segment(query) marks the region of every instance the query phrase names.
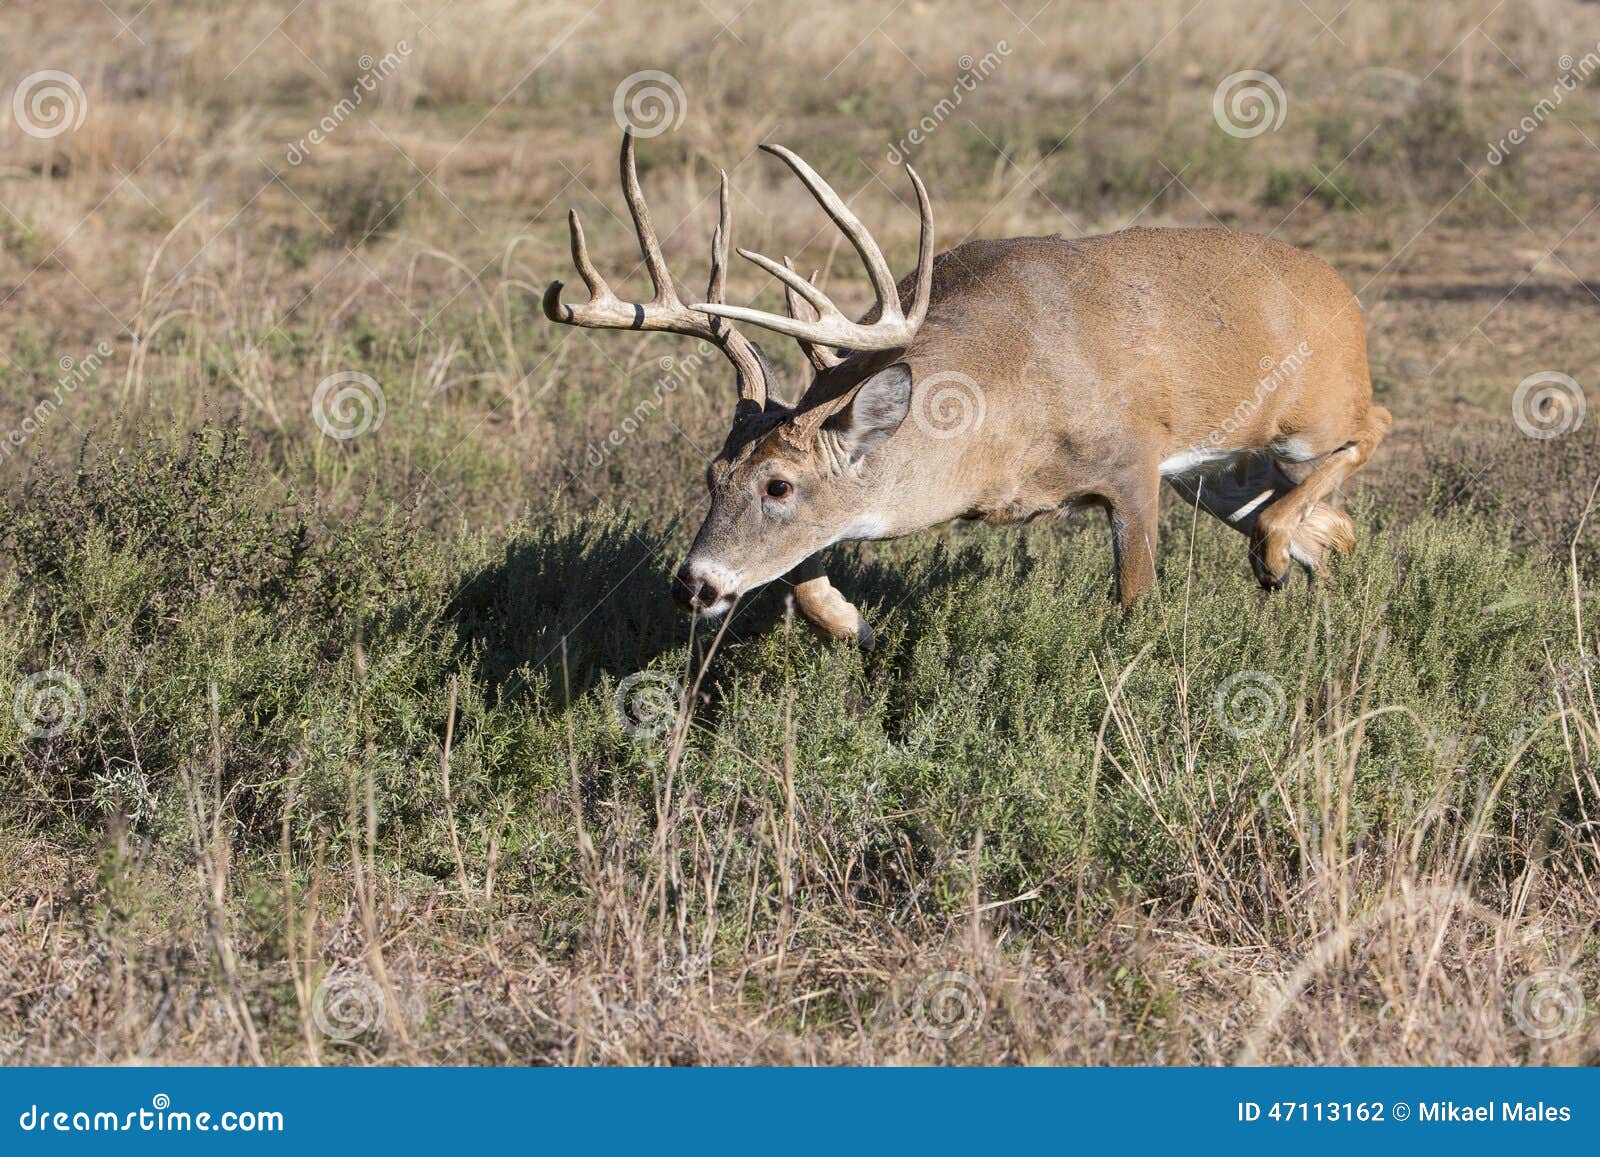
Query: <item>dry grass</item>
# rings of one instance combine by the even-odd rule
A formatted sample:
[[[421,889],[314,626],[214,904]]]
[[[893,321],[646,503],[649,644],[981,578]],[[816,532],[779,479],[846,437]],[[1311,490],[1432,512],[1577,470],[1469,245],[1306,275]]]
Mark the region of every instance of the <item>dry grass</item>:
[[[1585,4],[1282,3],[935,4],[707,5],[664,21],[654,6],[386,0],[150,7],[124,30],[97,0],[6,8],[0,80],[61,68],[82,82],[90,111],[81,129],[42,141],[0,114],[0,396],[14,425],[102,340],[115,357],[8,455],[3,690],[43,666],[77,670],[89,697],[86,725],[59,742],[28,741],[0,719],[0,1058],[17,1063],[1595,1063],[1599,985],[1592,542],[1583,522],[1600,459],[1591,424],[1563,441],[1531,442],[1508,419],[1511,388],[1534,371],[1592,372],[1600,216],[1590,209],[1600,100],[1583,88],[1505,166],[1485,167],[1482,152],[1548,92],[1561,58],[1596,48]],[[901,266],[916,222],[887,151],[1003,39],[1010,55],[917,153],[946,245],[969,236],[1225,221],[1312,247],[1347,275],[1367,309],[1376,389],[1398,426],[1367,475],[1366,549],[1329,600],[1255,604],[1229,545],[1199,532],[1196,560],[1168,560],[1159,605],[1124,625],[1074,584],[1099,542],[981,534],[849,553],[842,565],[884,616],[886,655],[870,662],[814,646],[766,603],[712,654],[664,610],[660,577],[698,515],[700,470],[727,417],[725,373],[669,341],[554,332],[532,295],[567,266],[564,209],[577,205],[606,268],[637,269],[615,186],[614,86],[639,69],[671,71],[690,102],[682,128],[640,145],[650,199],[684,281],[703,269],[718,166],[731,170],[739,243],[855,279],[806,196],[753,153],[768,138],[795,145],[838,181]],[[1285,732],[1253,748],[1219,738],[1210,704],[1216,673],[1270,662],[1287,689]],[[619,678],[648,667],[693,685],[693,712],[648,750],[619,737],[609,700]],[[1223,135],[1210,114],[1217,79],[1246,67],[1271,71],[1290,96],[1284,129],[1246,142]],[[383,382],[385,428],[346,444],[321,437],[310,411],[318,381],[357,368]],[[165,439],[208,441],[235,428],[249,463],[236,490],[205,464],[115,471]],[[299,165],[286,155],[401,40],[406,60]],[[670,355],[674,385],[603,464],[589,453],[659,388]],[[1578,1017],[1545,1040],[1522,1031],[1512,1010],[1568,1008],[1579,991]],[[773,295],[745,269],[730,296]]]

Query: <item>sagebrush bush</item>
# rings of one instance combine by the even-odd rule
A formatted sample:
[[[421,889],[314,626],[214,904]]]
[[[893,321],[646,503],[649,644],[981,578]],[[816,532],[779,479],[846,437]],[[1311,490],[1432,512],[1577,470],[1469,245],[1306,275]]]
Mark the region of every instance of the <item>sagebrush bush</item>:
[[[1480,819],[1491,836],[1546,822],[1562,808],[1563,745],[1545,721],[1555,680],[1574,669],[1568,591],[1559,571],[1517,558],[1506,539],[1470,516],[1427,517],[1371,535],[1325,586],[1265,597],[1252,586],[1239,537],[1178,507],[1167,520],[1159,594],[1126,613],[1105,600],[1107,549],[1098,526],[949,533],[876,546],[842,559],[842,579],[881,624],[877,653],[824,646],[782,617],[779,594],[763,594],[734,619],[701,678],[708,632],[694,640],[663,597],[672,537],[619,515],[534,517],[508,539],[468,534],[453,544],[418,536],[402,515],[330,526],[279,487],[239,433],[210,429],[33,476],[3,525],[14,597],[3,618],[9,677],[63,668],[84,687],[82,724],[42,741],[3,721],[6,758],[75,832],[116,820],[175,850],[185,846],[188,785],[218,774],[244,842],[274,845],[288,805],[295,846],[349,846],[369,780],[380,842],[398,865],[444,876],[452,863],[437,764],[453,684],[452,806],[476,855],[493,833],[509,855],[544,863],[521,883],[535,895],[569,892],[577,882],[572,776],[591,824],[661,813],[667,765],[706,823],[743,843],[741,871],[759,873],[764,838],[749,809],[781,805],[779,768],[790,768],[793,797],[829,834],[833,855],[866,866],[858,885],[886,906],[959,907],[974,881],[987,894],[1020,895],[1067,874],[1079,881],[1071,903],[1135,895],[1179,904],[1194,899],[1197,856],[1221,876],[1305,854],[1303,795],[1352,751],[1342,807],[1355,843],[1415,827],[1423,855],[1451,830],[1416,826],[1435,809]],[[671,717],[633,728],[625,683],[643,672],[691,708],[677,747]],[[1470,870],[1488,880],[1509,869],[1495,842]],[[1027,901],[1017,916],[1065,905],[1057,892]],[[1489,790],[1526,737],[1502,788]]]

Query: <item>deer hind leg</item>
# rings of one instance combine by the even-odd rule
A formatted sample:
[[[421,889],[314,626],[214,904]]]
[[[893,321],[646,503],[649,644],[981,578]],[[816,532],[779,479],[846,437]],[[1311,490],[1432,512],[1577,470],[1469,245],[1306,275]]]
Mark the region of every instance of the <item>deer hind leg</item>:
[[[1186,501],[1248,536],[1265,506],[1290,492],[1297,485],[1266,452],[1239,452],[1167,476],[1175,492]]]
[[[1188,503],[1210,514],[1248,538],[1253,538],[1258,521],[1266,508],[1295,489],[1296,484],[1271,455],[1263,451],[1246,451],[1192,464],[1181,459],[1174,463],[1175,471],[1167,476],[1175,492]]]
[[[866,650],[871,650],[875,643],[875,636],[870,626],[849,601],[831,585],[817,556],[812,556],[784,576],[791,585],[795,605],[804,619],[824,637],[837,641],[853,641]]]
[[[1227,456],[1168,477],[1176,493],[1190,504],[1210,514],[1246,537],[1252,543],[1251,563],[1259,580],[1265,572],[1262,552],[1255,549],[1262,536],[1257,527],[1268,509],[1296,491],[1297,483],[1268,451],[1256,451]],[[1319,570],[1330,547],[1347,550],[1354,540],[1354,527],[1342,512],[1320,501],[1293,534],[1281,534],[1278,540],[1287,553],[1281,557],[1276,582],[1263,584],[1276,588],[1286,580],[1290,561],[1299,563],[1309,576]]]
[[[1310,472],[1287,493],[1264,505],[1250,532],[1252,568],[1263,588],[1279,589],[1287,582],[1291,563],[1299,563],[1310,575],[1320,571],[1329,552],[1350,553],[1356,544],[1355,524],[1345,512],[1323,501],[1342,483],[1364,465],[1390,428],[1391,418],[1385,407],[1371,406],[1353,438],[1317,456]]]

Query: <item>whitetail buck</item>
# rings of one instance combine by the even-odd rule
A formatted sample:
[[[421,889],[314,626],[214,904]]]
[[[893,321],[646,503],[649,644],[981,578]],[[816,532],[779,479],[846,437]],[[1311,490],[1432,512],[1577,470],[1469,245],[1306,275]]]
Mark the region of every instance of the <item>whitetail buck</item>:
[[[592,265],[576,213],[569,214],[573,260],[592,297],[585,305],[564,305],[558,280],[544,292],[543,310],[552,321],[594,328],[670,331],[715,343],[734,365],[739,397],[731,433],[707,472],[712,505],[673,584],[674,597],[690,610],[716,616],[753,588],[787,577],[803,616],[828,636],[872,644],[871,628],[824,576],[818,553],[839,541],[898,537],[958,518],[1004,523],[1030,520],[1091,503],[1110,515],[1116,598],[1127,605],[1153,584],[1160,482],[1247,536],[1254,575],[1269,590],[1284,585],[1294,563],[1315,574],[1330,550],[1350,551],[1356,540],[1350,517],[1324,500],[1368,459],[1391,425],[1389,411],[1372,403],[1360,304],[1331,267],[1305,252],[1260,236],[1218,229],[1134,229],[1088,238],[1027,237],[969,242],[934,257],[931,209],[924,185],[908,166],[921,217],[917,271],[897,285],[877,243],[832,188],[793,152],[767,145],[809,189],[864,262],[878,303],[855,322],[789,265],[740,249],[739,253],[786,285],[787,317],[724,304],[731,213],[725,172],[706,302],[689,304],[667,269],[636,175],[632,134],[624,134],[621,181],[656,296],[645,304],[620,301]],[[816,374],[793,406],[776,399],[774,368],[733,324],[741,321],[797,339]],[[954,400],[965,418],[950,428],[940,409]]]

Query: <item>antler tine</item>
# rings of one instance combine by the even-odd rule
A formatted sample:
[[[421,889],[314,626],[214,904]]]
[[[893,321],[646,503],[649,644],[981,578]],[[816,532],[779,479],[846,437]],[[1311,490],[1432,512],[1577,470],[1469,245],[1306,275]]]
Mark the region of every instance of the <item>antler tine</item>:
[[[644,199],[636,170],[634,136],[631,128],[625,128],[620,160],[621,176],[625,200],[634,223],[641,250],[655,293],[655,301],[671,307],[681,307],[656,234],[648,207]]]
[[[895,281],[890,268],[874,238],[829,184],[799,156],[781,145],[765,144],[762,149],[784,161],[806,186],[830,218],[857,250],[866,268],[875,293],[887,316],[891,302],[895,315],[900,313]]]
[[[823,347],[799,338],[798,343],[802,351],[815,370],[820,372],[838,364],[844,359]],[[818,321],[820,315],[807,299],[803,297],[785,281],[786,302],[790,317],[804,321]],[[794,267],[789,257],[785,256],[784,266],[794,272]],[[814,272],[808,280],[814,285],[819,272]]]
[[[802,277],[790,266],[776,262],[758,253],[740,247],[739,254],[786,284],[786,293],[797,293],[809,303],[816,312],[819,318],[843,316],[831,300],[811,283]]]
[[[907,320],[913,331],[919,328],[925,319],[931,298],[932,277],[934,254],[934,231],[930,200],[925,185],[914,169],[908,164],[906,168],[917,197],[919,213],[919,252],[912,306]]]
[[[585,237],[577,211],[569,209],[568,218],[571,250],[573,261],[591,296],[591,303],[614,301],[614,295],[602,276],[594,266],[589,256]],[[544,311],[549,320],[579,325],[577,312],[572,307],[559,302],[564,283],[556,279],[546,288],[542,303]]]
[[[724,299],[728,261],[727,257],[731,232],[731,202],[729,180],[725,170],[719,170],[719,208],[718,223],[713,232],[711,262],[707,291],[708,302],[721,303]],[[762,375],[751,375],[752,388],[746,388],[744,375],[741,374],[740,394],[765,408],[767,396],[763,369]],[[744,345],[749,345],[727,320],[708,316],[709,325],[721,341],[736,341]]]
[[[710,341],[721,349],[735,367],[741,399],[764,407],[767,400],[766,368],[757,350],[728,322],[683,305],[669,271],[637,176],[633,132],[625,130],[620,156],[621,182],[644,261],[655,291],[652,300],[643,304],[619,299],[592,263],[578,214],[572,210],[568,215],[573,262],[590,293],[590,301],[576,306],[562,303],[563,282],[554,280],[543,294],[542,309],[550,321],[588,328],[673,332]],[[708,297],[720,302],[726,278],[726,256],[731,226],[727,177],[722,178],[719,223],[713,237],[712,265]]]
[[[568,215],[570,241],[573,261],[592,297],[608,297],[613,296],[609,287],[590,259],[580,219],[576,209],[571,209]]]
[[[727,256],[731,233],[731,215],[729,182],[726,170],[719,170],[719,210],[718,223],[713,234],[711,262],[707,293],[707,302],[720,303],[724,300],[727,268]]]
[[[819,315],[809,301],[799,295],[795,289],[786,283],[785,288],[786,302],[790,316],[800,320],[813,321],[817,320]],[[787,270],[797,273],[791,258],[786,255],[783,259],[783,265]],[[808,281],[814,285],[819,272],[814,272]]]
[[[632,132],[625,130],[620,161],[623,190],[647,269],[656,293],[649,303],[626,302],[618,298],[592,263],[580,219],[575,209],[568,214],[573,262],[590,293],[591,301],[572,307],[559,301],[563,283],[555,280],[547,289],[543,299],[544,312],[551,320],[583,327],[675,332],[712,340],[725,347],[733,358],[740,338],[732,329],[684,306],[671,279],[637,175]]]
[[[918,263],[911,314],[902,311],[898,290],[878,244],[829,184],[794,153],[778,145],[763,145],[764,149],[785,161],[806,186],[861,256],[877,296],[878,318],[868,324],[850,321],[827,296],[789,267],[742,248],[740,254],[785,284],[788,299],[797,294],[816,310],[816,318],[800,318],[792,307],[787,317],[714,302],[695,304],[689,307],[712,316],[751,323],[811,345],[856,350],[887,350],[909,346],[926,315],[931,295],[933,252],[933,229],[931,208],[925,187],[916,173],[907,166],[918,199],[920,226]]]

